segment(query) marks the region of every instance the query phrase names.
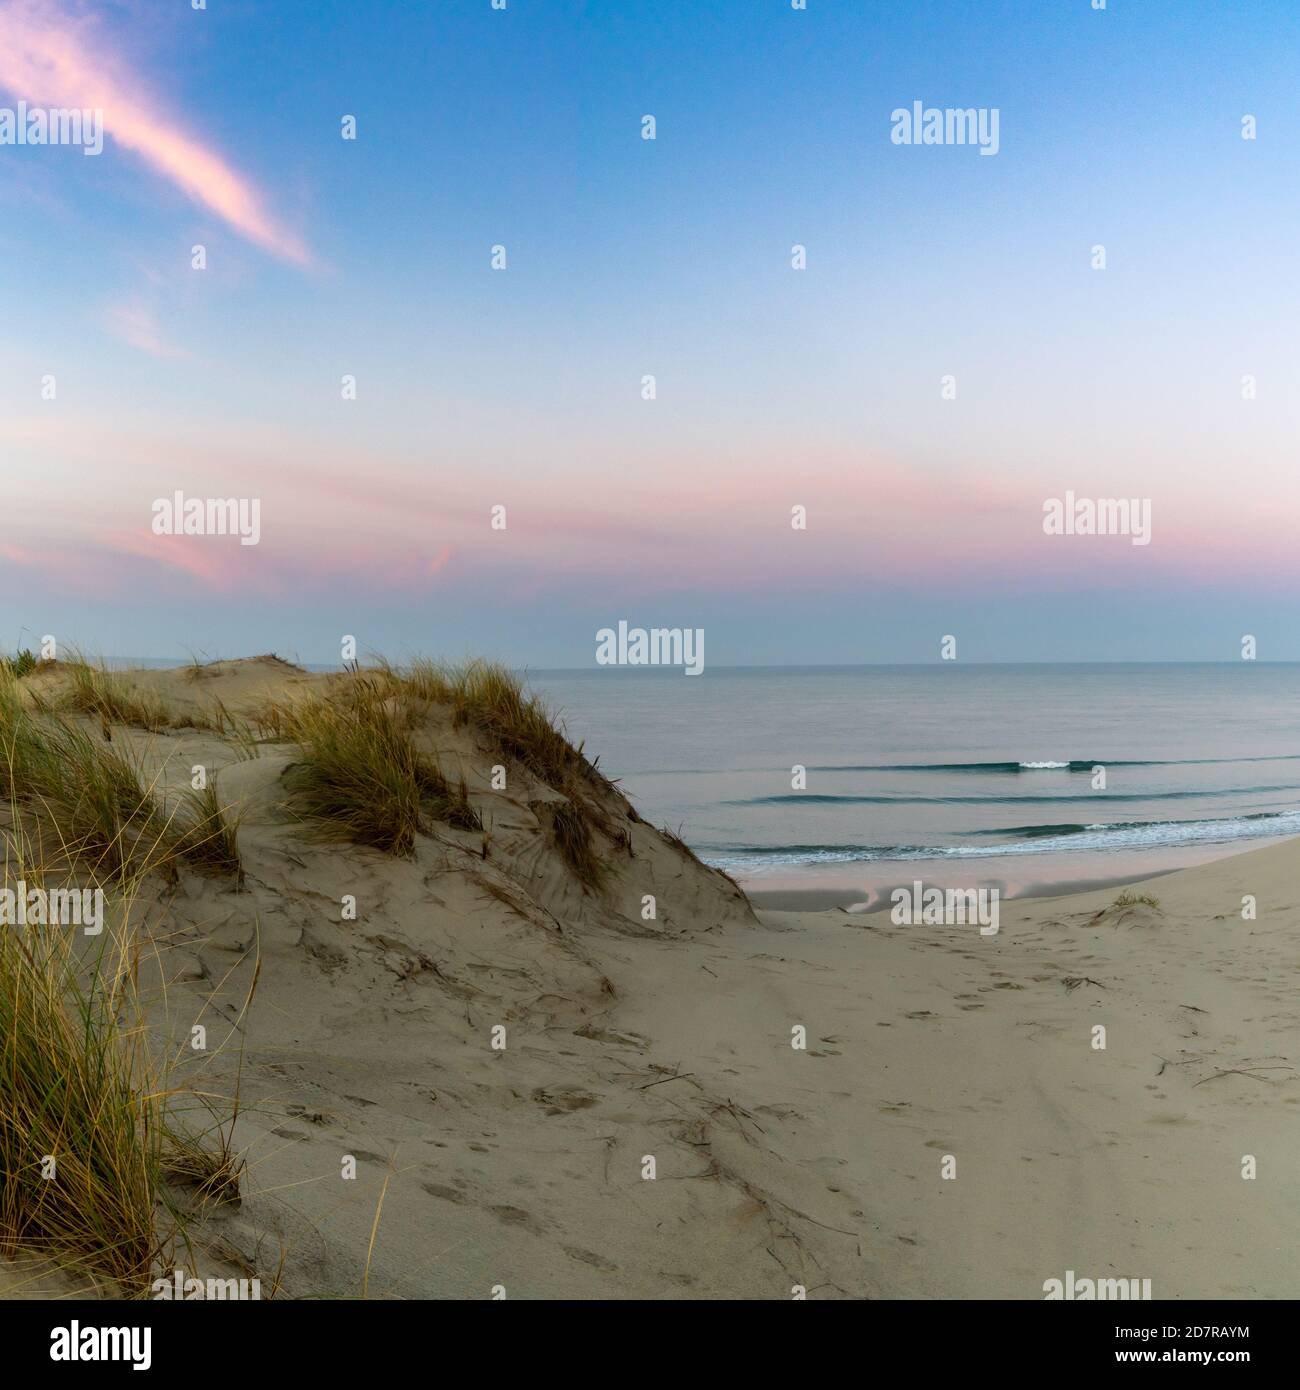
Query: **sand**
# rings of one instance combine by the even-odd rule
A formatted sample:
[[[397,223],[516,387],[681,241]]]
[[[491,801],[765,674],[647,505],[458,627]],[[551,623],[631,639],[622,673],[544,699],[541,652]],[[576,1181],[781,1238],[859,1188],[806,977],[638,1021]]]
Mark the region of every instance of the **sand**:
[[[212,1089],[228,1085],[242,1046],[242,1109],[234,1138],[247,1157],[240,1204],[218,1209],[201,1229],[209,1256],[291,1297],[521,1298],[1040,1298],[1053,1277],[1150,1278],[1156,1299],[1300,1296],[1300,1066],[1296,1048],[1300,841],[1234,856],[1127,889],[1159,901],[1116,908],[1119,889],[1003,902],[996,936],[957,926],[893,926],[887,914],[754,911],[734,886],[608,797],[629,844],[603,843],[613,886],[585,892],[545,835],[545,804],[559,795],[511,766],[507,792],[490,789],[491,750],[449,722],[429,732],[445,772],[464,775],[492,838],[452,830],[421,839],[411,860],[320,843],[283,813],[278,781],[295,750],[277,745],[246,761],[212,733],[122,734],[169,786],[185,785],[194,762],[216,766],[221,797],[243,808],[244,890],[189,877],[159,895],[153,919],[170,985],[154,1026],[178,1038],[201,1015],[227,1051],[209,1066]],[[318,686],[320,679],[265,660],[224,664],[196,681],[180,671],[137,676],[176,706],[241,708]],[[241,1017],[255,956],[262,962],[256,995]],[[1242,920],[1244,894],[1257,898],[1258,920]],[[357,898],[356,921],[343,918],[343,896]]]

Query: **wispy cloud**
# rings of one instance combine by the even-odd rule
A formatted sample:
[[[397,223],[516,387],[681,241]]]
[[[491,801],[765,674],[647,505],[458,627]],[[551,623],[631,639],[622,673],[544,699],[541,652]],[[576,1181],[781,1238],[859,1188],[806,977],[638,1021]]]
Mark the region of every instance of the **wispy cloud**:
[[[187,354],[167,341],[152,310],[138,299],[109,305],[105,316],[106,328],[117,338],[140,351],[161,359],[177,359]]]
[[[228,163],[222,155],[185,130],[148,91],[144,79],[108,48],[104,32],[84,16],[75,16],[49,0],[0,0],[0,87],[17,99],[36,104],[104,110],[105,132],[197,202],[214,212],[246,238],[283,259],[306,266],[312,258],[304,241],[276,221],[251,181]]]

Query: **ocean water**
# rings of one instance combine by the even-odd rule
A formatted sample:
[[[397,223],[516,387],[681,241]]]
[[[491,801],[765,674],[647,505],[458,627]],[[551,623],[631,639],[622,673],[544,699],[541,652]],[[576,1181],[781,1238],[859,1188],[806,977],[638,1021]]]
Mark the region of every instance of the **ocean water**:
[[[706,860],[727,869],[751,891],[821,889],[847,900],[876,905],[892,886],[914,880],[956,886],[997,885],[1009,893],[1143,877],[1300,833],[1300,666],[1243,662],[1212,665],[932,665],[912,667],[710,668],[695,678],[676,671],[615,668],[531,674],[529,683],[562,711],[570,732],[622,786],[646,818],[677,831]],[[793,766],[806,767],[806,790],[792,789]],[[1093,787],[1096,766],[1105,768],[1105,789]]]

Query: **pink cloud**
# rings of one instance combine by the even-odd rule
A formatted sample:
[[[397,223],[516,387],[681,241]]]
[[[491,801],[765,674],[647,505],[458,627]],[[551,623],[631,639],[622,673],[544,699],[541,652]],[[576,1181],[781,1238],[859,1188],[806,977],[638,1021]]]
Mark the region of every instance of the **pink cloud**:
[[[51,593],[70,593],[86,597],[102,596],[116,588],[116,576],[105,573],[99,553],[71,547],[35,547],[0,543],[0,558],[15,570],[28,572],[39,581],[41,591]]]
[[[440,573],[446,568],[453,558],[455,553],[452,546],[443,546],[427,563],[425,570],[427,576],[434,576]]]
[[[137,299],[109,306],[106,316],[106,325],[112,334],[138,350],[162,359],[180,358],[186,354],[166,341],[152,311]]]
[[[1300,572],[1282,493],[1233,500],[1231,478],[1217,491],[1188,493],[1163,474],[1119,486],[1121,493],[1152,495],[1153,544],[1139,548],[1123,537],[1050,537],[1042,531],[1042,501],[1068,487],[1100,493],[1112,490],[1088,460],[1047,481],[990,465],[977,470],[911,466],[870,451],[766,444],[722,458],[684,452],[662,462],[631,458],[613,481],[594,466],[551,466],[518,473],[499,465],[451,466],[443,455],[375,446],[361,450],[320,430],[216,419],[181,428],[152,422],[126,429],[98,419],[40,412],[0,419],[0,451],[14,461],[6,480],[12,535],[79,553],[80,572],[98,568],[102,584],[143,591],[160,581],[196,592],[421,596],[435,592],[561,598],[573,592],[654,597],[708,589],[719,595],[860,592],[1014,594],[1258,583],[1285,585]],[[151,500],[178,487],[190,495],[259,497],[264,521],[261,545],[243,548],[214,538],[158,538],[148,531]],[[491,530],[490,508],[508,507],[508,531]],[[808,531],[789,526],[794,503],[808,507]]]
[[[140,77],[127,69],[122,60],[107,52],[101,31],[90,32],[86,20],[59,13],[52,0],[14,0],[0,4],[0,85],[16,99],[53,106],[103,110],[105,132],[124,147],[131,150],[193,200],[211,210],[248,239],[286,260],[302,265],[311,263],[310,251],[296,235],[276,223],[254,186],[219,154],[182,129],[147,92]]]
[[[156,562],[191,576],[210,588],[221,590],[234,590],[253,568],[249,549],[236,544],[213,543],[212,539],[180,536],[158,536],[144,530],[137,532],[113,532],[100,537],[100,543],[118,553]]]

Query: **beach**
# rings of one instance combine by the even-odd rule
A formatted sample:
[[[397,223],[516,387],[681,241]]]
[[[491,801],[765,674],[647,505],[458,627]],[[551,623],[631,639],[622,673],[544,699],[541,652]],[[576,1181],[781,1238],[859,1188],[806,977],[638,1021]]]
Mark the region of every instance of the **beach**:
[[[613,986],[614,1001],[595,1027],[550,1026],[526,1042],[527,1061],[471,1104],[461,1075],[427,1117],[461,1111],[445,1151],[389,1188],[387,1211],[404,1238],[372,1274],[372,1286],[408,1295],[484,1296],[499,1283],[514,1297],[789,1297],[802,1285],[812,1297],[1043,1298],[1045,1281],[1071,1270],[1094,1277],[1151,1278],[1156,1298],[1294,1297],[1300,1289],[1294,1261],[1297,1105],[1295,972],[1297,915],[1289,899],[1300,848],[1288,844],[1160,879],[1158,908],[1113,909],[1111,892],[1007,906],[998,937],[855,921],[842,914],[765,914],[758,924],[695,924],[676,937],[581,941]],[[376,1117],[332,1091],[348,1129],[374,1136]],[[407,1124],[392,1114],[382,1130],[398,1167],[417,1157],[398,1145]],[[358,1244],[371,1210],[361,1202],[342,1245]],[[1239,920],[1242,893],[1268,904],[1255,924]],[[300,1171],[301,1154],[281,1156],[284,1178]],[[655,1181],[641,1178],[642,1155],[657,1157]],[[807,1051],[791,1048],[793,1027],[808,1028]],[[1106,1026],[1106,1051],[1093,1050],[1091,1029]],[[1258,1177],[1242,1179],[1245,1155],[1258,1159]],[[941,1176],[945,1155],[955,1158],[955,1178]]]
[[[239,808],[240,885],[182,875],[153,889],[148,912],[158,982],[148,1008],[155,1035],[183,1040],[197,1018],[209,1025],[211,1056],[188,1060],[176,1081],[240,1100],[231,1138],[242,1160],[237,1198],[204,1209],[190,1234],[204,1266],[259,1277],[267,1296],[405,1298],[1043,1298],[1053,1279],[1150,1279],[1153,1298],[1278,1298],[1298,1295],[1296,969],[1300,965],[1299,840],[1272,845],[1120,888],[1002,900],[996,926],[895,924],[889,912],[755,910],[733,882],[639,816],[612,783],[583,783],[601,828],[592,835],[602,868],[591,886],[578,878],[551,830],[562,795],[498,751],[484,731],[421,703],[420,718],[449,782],[463,778],[482,829],[432,828],[405,856],[321,841],[283,809],[282,785],[302,752],[273,738],[242,757],[231,735],[185,725],[220,704],[231,719],[347,686],[270,658],[121,676],[127,688],[165,701],[176,722],[161,733],[114,725],[113,746],[134,748],[159,788],[210,765],[224,801]],[[56,666],[24,682],[50,702],[67,677]],[[508,787],[493,788],[494,769],[509,765]]]

